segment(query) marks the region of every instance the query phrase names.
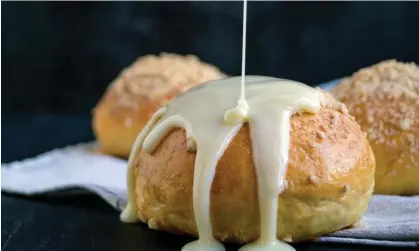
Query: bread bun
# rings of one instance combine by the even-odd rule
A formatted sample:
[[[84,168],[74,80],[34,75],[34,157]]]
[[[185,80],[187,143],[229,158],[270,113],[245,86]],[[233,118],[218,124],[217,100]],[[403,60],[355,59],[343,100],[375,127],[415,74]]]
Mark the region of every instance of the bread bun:
[[[365,136],[352,116],[348,115],[345,106],[326,94],[328,100],[323,103],[321,109],[315,115],[304,113],[293,115],[291,119],[291,140],[288,169],[286,176],[287,185],[285,191],[279,196],[278,205],[277,235],[279,239],[290,241],[299,241],[308,240],[350,226],[358,221],[366,210],[373,190],[375,163],[373,153]],[[133,167],[135,199],[137,217],[154,229],[197,236],[197,229],[194,217],[192,194],[193,188],[194,165],[196,154],[187,151],[187,142],[184,129],[175,129],[166,136],[151,154],[140,151],[133,155]],[[210,194],[210,217],[214,236],[221,241],[244,243],[256,240],[259,236],[260,222],[256,175],[252,157],[252,147],[249,135],[249,128],[246,123],[234,138],[218,163]]]
[[[130,66],[122,71],[120,75],[112,82],[92,112],[92,124],[94,133],[101,146],[101,150],[106,154],[119,156],[124,158],[128,158],[132,146],[138,133],[139,133],[153,113],[164,104],[168,102],[177,95],[196,85],[198,85],[204,82],[224,77],[224,74],[217,68],[213,66],[202,62],[196,57],[191,55],[185,56],[173,54],[163,53],[159,56],[151,55],[141,57]]]
[[[401,63],[394,60],[387,60],[356,72],[350,78],[346,78],[332,91],[336,98],[345,103],[349,111],[367,134],[377,162],[375,179],[376,183],[374,192],[378,194],[401,195],[410,195],[419,194],[419,68],[414,64]]]

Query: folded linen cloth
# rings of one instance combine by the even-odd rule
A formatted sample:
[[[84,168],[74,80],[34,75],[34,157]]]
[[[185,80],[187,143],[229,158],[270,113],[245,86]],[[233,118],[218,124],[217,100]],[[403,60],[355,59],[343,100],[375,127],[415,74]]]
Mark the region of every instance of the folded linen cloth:
[[[1,189],[6,192],[27,195],[32,195],[49,193],[64,196],[67,188],[81,188],[96,194],[102,198],[113,207],[120,211],[126,204],[126,179],[127,161],[95,153],[91,150],[95,143],[87,143],[55,150],[30,159],[1,165]],[[316,242],[350,243],[404,247],[419,247],[419,196],[408,197],[394,196],[382,196],[374,195],[368,209],[363,218],[363,222],[357,227],[340,231],[317,239]]]

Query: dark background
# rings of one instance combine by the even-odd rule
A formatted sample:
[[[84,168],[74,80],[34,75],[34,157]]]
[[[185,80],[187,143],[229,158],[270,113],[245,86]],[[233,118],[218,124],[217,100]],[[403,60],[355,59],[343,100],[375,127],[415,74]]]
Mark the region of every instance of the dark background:
[[[29,157],[54,148],[94,139],[91,129],[91,111],[107,86],[123,68],[131,64],[137,57],[151,53],[170,52],[185,54],[195,54],[205,61],[217,65],[226,73],[233,76],[241,73],[242,2],[2,2],[2,146],[2,163]],[[290,78],[314,85],[350,74],[360,68],[391,58],[419,63],[419,2],[248,2],[247,73]]]
[[[228,74],[236,75],[240,73],[242,22],[242,2],[75,2],[2,2],[2,79],[3,95],[2,114],[21,112],[89,113],[110,81],[125,67],[138,57],[145,54],[163,52],[190,53],[198,55],[202,60],[215,64]],[[249,2],[248,7],[248,42],[247,73],[276,76],[294,79],[313,85],[347,75],[360,68],[388,58],[419,62],[419,3],[404,2]]]

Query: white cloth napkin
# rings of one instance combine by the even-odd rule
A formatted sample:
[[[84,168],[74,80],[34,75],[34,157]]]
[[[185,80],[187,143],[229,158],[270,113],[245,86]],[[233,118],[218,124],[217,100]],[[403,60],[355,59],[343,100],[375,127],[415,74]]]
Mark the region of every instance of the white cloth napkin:
[[[52,151],[33,158],[7,164],[2,164],[1,172],[1,185],[2,191],[27,195],[43,194],[52,192],[64,197],[68,188],[82,188],[98,195],[116,209],[122,210],[126,204],[126,175],[127,165],[126,161],[108,156],[92,153],[93,142],[88,144],[82,144]],[[339,231],[327,236],[321,237],[315,241],[321,242],[350,243],[407,247],[419,247],[419,196],[410,197],[390,196],[374,196],[360,226],[351,229]],[[119,217],[116,213],[115,217]]]

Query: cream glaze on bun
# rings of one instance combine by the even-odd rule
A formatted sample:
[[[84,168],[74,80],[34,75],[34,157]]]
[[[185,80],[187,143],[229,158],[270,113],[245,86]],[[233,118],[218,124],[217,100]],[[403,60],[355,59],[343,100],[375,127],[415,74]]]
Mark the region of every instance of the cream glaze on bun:
[[[220,241],[240,243],[252,243],[245,246],[246,250],[265,249],[271,244],[291,251],[290,247],[278,240],[291,241],[309,240],[355,224],[366,210],[374,187],[375,160],[368,141],[353,117],[349,115],[344,104],[337,101],[329,94],[296,82],[282,79],[246,75],[246,100],[249,107],[235,105],[240,93],[240,78],[235,77],[207,83],[191,89],[157,111],[137,138],[129,159],[128,184],[129,202],[120,219],[129,222],[142,221],[154,229],[187,234],[199,237],[199,241],[187,244],[185,250],[202,250],[206,248],[213,250],[224,250]]]

